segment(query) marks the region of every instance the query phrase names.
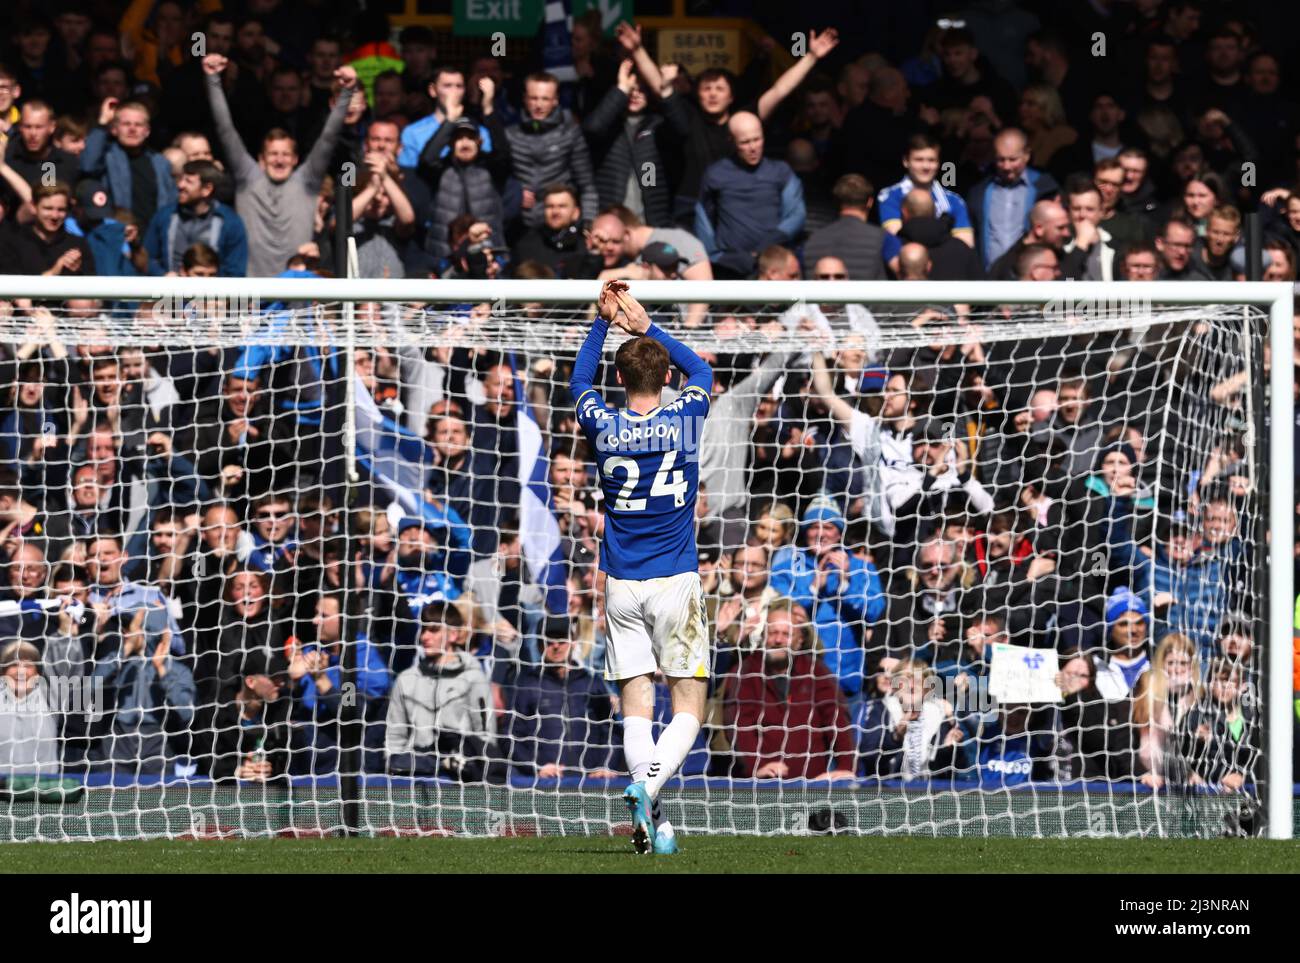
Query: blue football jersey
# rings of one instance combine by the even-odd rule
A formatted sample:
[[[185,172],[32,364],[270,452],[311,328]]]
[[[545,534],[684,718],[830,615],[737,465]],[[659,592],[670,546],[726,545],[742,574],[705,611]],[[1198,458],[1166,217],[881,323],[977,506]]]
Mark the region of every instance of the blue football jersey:
[[[619,579],[650,579],[698,570],[695,510],[699,477],[699,441],[711,399],[699,386],[689,385],[675,401],[643,415],[608,407],[595,390],[586,390],[578,400],[577,417],[595,452],[605,511],[605,524],[600,568]]]

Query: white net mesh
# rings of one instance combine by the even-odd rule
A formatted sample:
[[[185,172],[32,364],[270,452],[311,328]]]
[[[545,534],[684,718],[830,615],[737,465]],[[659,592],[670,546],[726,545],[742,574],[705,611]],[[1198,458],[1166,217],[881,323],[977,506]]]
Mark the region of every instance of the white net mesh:
[[[579,431],[567,382],[592,313],[589,305],[269,304],[203,298],[137,303],[72,302],[0,309],[0,508],[8,573],[0,613],[4,677],[0,684],[0,839],[301,833],[575,833],[624,831],[622,727],[617,687],[605,681],[604,577],[599,572],[604,499],[592,444]],[[1262,775],[1259,499],[1263,313],[1238,305],[1101,310],[888,305],[713,305],[703,328],[685,331],[669,306],[656,319],[712,363],[716,387],[700,453],[697,543],[713,659],[705,728],[662,799],[683,833],[1210,834],[1257,796]],[[623,398],[607,362],[595,385],[615,407]],[[657,733],[672,713],[661,681],[655,711]]]

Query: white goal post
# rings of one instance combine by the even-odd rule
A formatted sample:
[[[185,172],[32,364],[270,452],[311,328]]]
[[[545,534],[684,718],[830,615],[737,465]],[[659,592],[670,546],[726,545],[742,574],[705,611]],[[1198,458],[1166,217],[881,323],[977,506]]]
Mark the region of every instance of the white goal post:
[[[1267,341],[1273,361],[1267,387],[1258,382],[1265,372],[1252,370],[1250,357],[1242,358],[1255,399],[1267,398],[1267,411],[1253,410],[1258,401],[1248,402],[1255,432],[1267,425],[1268,466],[1255,484],[1267,503],[1267,585],[1257,584],[1254,591],[1267,594],[1267,610],[1257,614],[1267,625],[1263,730],[1266,738],[1263,804],[1270,838],[1293,838],[1292,734],[1295,709],[1292,682],[1293,569],[1295,528],[1293,366],[1284,362],[1293,355],[1293,291],[1290,283],[1136,282],[1113,284],[1098,282],[706,282],[684,281],[630,281],[630,292],[645,304],[696,303],[763,306],[775,312],[799,304],[844,304],[1021,306],[1016,328],[1004,328],[1003,337],[1039,338],[1061,316],[1092,316],[1113,327],[1103,316],[1117,305],[1185,306],[1188,318],[1201,306],[1242,306],[1267,316]],[[0,300],[67,301],[73,299],[140,302],[215,299],[266,306],[276,302],[341,303],[345,308],[329,323],[339,325],[337,343],[352,350],[366,341],[358,333],[352,306],[364,302],[435,303],[440,304],[485,303],[513,320],[509,332],[523,332],[527,321],[511,313],[531,303],[575,306],[575,311],[594,302],[600,285],[595,281],[319,279],[281,278],[164,278],[0,276]],[[357,427],[352,378],[348,378],[346,430],[350,441]],[[947,329],[935,337],[955,344],[962,335]],[[0,340],[15,341],[16,327],[0,333]],[[1038,317],[1047,306],[1054,306],[1044,320]],[[1243,326],[1254,322],[1243,310]],[[221,335],[233,344],[229,329]],[[689,344],[692,332],[681,335]]]

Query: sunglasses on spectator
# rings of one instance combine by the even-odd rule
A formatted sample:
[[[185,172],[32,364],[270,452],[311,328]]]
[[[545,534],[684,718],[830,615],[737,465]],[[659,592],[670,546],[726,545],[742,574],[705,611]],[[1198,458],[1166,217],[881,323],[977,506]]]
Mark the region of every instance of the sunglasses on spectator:
[[[293,513],[289,511],[277,511],[271,510],[269,511],[258,511],[256,518],[259,520],[274,520],[289,516]]]
[[[817,274],[815,279],[824,280],[847,280],[849,275],[842,273],[832,273],[830,274]]]

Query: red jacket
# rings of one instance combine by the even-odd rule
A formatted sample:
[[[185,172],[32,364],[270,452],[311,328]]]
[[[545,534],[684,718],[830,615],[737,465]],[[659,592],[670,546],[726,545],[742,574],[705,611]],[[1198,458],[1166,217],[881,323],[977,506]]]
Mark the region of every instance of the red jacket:
[[[820,660],[809,654],[795,655],[787,687],[778,684],[778,677],[767,672],[761,650],[745,656],[728,682],[727,718],[734,732],[734,748],[741,772],[747,778],[768,762],[783,762],[790,768],[786,778],[812,778],[833,769],[854,770],[855,747],[849,718],[835,677]]]

